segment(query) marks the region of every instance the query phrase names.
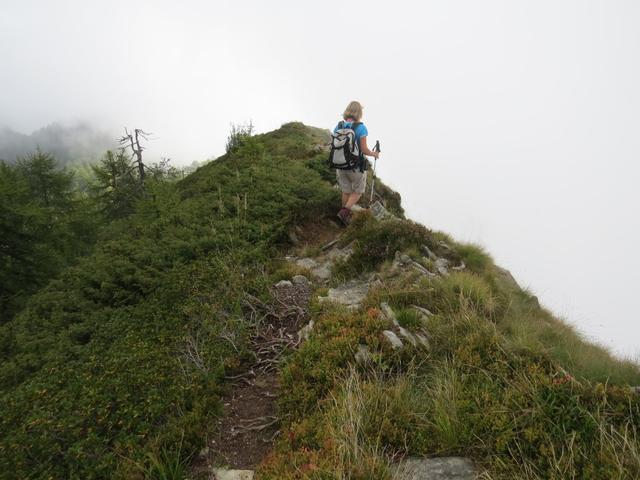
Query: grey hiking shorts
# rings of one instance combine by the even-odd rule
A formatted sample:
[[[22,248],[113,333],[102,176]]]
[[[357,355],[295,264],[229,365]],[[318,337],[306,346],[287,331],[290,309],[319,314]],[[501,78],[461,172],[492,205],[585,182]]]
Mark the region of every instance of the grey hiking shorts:
[[[337,169],[336,172],[337,181],[340,188],[343,193],[364,193],[366,185],[366,171],[364,172],[349,170],[343,170]]]

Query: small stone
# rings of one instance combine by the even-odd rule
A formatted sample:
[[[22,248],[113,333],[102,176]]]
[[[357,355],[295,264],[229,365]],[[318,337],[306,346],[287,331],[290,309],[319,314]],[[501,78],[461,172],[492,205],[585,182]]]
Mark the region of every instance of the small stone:
[[[388,330],[384,330],[382,333],[387,339],[390,342],[393,349],[400,349],[404,346],[402,342],[393,331]]]
[[[302,258],[296,260],[296,265],[297,265],[302,268],[305,268],[311,270],[317,267],[317,262],[314,260],[310,258]]]
[[[452,250],[451,246],[446,243],[447,242],[441,241],[439,243],[440,247],[441,246],[445,249],[449,251],[453,251]]]
[[[368,346],[366,345],[359,344],[358,346],[358,350],[355,354],[354,357],[357,363],[359,363],[363,364],[368,362],[371,358],[370,352]]]
[[[353,280],[337,287],[329,289],[327,297],[319,297],[320,302],[331,301],[345,305],[354,309],[359,308],[361,302],[363,301],[367,294],[369,289],[369,283],[355,280]]]
[[[435,261],[435,265],[439,273],[444,276],[448,275],[448,271],[447,268],[449,263],[447,259],[443,258],[439,258]]]
[[[411,305],[411,309],[412,308],[423,314],[427,316],[432,316],[434,315],[431,311],[426,308],[419,306],[415,305]]]
[[[503,268],[496,265],[495,269],[499,275],[500,278],[510,287],[517,290],[521,290],[519,285],[509,270]]]
[[[416,339],[413,334],[403,327],[398,324],[397,323],[397,328],[401,336],[414,346],[418,345]]]
[[[426,347],[429,347],[429,342],[428,338],[424,335],[419,333],[415,333],[415,336],[422,345]]]
[[[405,254],[401,254],[400,257],[400,261],[404,264],[410,264],[412,261],[411,257]]]
[[[395,314],[394,312],[387,302],[383,302],[380,304],[380,308],[385,317],[395,325],[398,325],[397,319]]]
[[[453,270],[457,271],[461,271],[465,269],[466,267],[465,263],[462,260],[461,263],[458,265],[450,268]]]
[[[630,388],[632,392],[632,393],[639,394],[640,396],[640,386],[634,386]]]
[[[353,252],[353,248],[347,247],[342,249],[338,248],[334,248],[327,253],[327,258],[335,262],[337,260],[345,260],[351,256]]]
[[[292,282],[294,285],[301,286],[309,286],[310,282],[308,278],[303,275],[296,275],[292,277]]]
[[[369,208],[374,217],[379,220],[383,220],[394,216],[389,212],[386,209],[379,201],[375,201]]]
[[[430,458],[408,457],[392,467],[394,478],[401,478],[404,480],[472,480],[476,478],[475,470],[471,461],[466,458],[454,457]]]
[[[199,457],[201,457],[203,458],[208,456],[210,450],[209,447],[203,447],[199,452]]]
[[[322,264],[312,269],[311,271],[314,276],[323,281],[325,281],[331,278],[331,271],[329,266],[325,264]]]
[[[298,333],[298,341],[300,342],[308,340],[310,336],[314,326],[314,320],[310,320],[308,324],[301,328]]]
[[[431,251],[427,245],[422,245],[422,250],[426,253],[428,258],[431,260],[435,261],[438,257]]]
[[[282,280],[278,282],[273,286],[278,289],[292,287],[293,285],[291,281],[287,280]]]
[[[415,261],[412,261],[411,264],[412,267],[417,270],[424,275],[426,275],[430,277],[435,277],[436,275],[428,270],[428,269],[419,263]]]
[[[231,470],[220,468],[214,468],[213,473],[214,475],[213,480],[253,480],[254,476],[254,472],[250,470]]]

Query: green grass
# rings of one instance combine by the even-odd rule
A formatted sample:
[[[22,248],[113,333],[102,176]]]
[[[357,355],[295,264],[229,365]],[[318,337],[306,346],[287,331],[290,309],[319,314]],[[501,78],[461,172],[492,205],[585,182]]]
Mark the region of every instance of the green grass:
[[[398,322],[402,327],[410,329],[419,329],[423,327],[423,323],[422,314],[413,309],[403,309],[396,312],[396,317]]]
[[[461,243],[457,243],[455,246],[455,250],[464,262],[467,268],[473,272],[480,274],[486,272],[489,267],[493,265],[493,261],[489,254],[480,246],[475,244]]]
[[[291,356],[283,368],[281,410],[286,419],[284,436],[258,470],[258,479],[297,478],[302,471],[310,478],[351,478],[390,479],[392,459],[407,455],[448,456],[471,456],[484,478],[565,479],[603,479],[636,478],[640,475],[640,398],[626,386],[640,384],[638,366],[612,357],[606,350],[585,341],[574,330],[539,306],[531,294],[504,280],[486,252],[474,246],[462,246],[446,238],[453,251],[448,258],[464,260],[470,270],[415,283],[415,274],[388,275],[389,260],[397,249],[413,254],[421,241],[437,243],[447,237],[417,229],[410,222],[377,222],[363,216],[348,229],[345,242],[371,240],[372,246],[354,248],[385,253],[368,260],[363,256],[337,267],[352,274],[378,268],[386,284],[369,292],[362,312],[313,309],[317,328],[312,339]],[[380,335],[387,326],[377,307],[385,300],[394,308],[399,323],[410,330],[425,328],[429,335],[429,349],[392,351]],[[367,366],[356,365],[353,356],[358,344],[368,344],[372,359]],[[410,306],[422,305],[436,314],[423,320]],[[388,231],[420,233],[401,243]]]

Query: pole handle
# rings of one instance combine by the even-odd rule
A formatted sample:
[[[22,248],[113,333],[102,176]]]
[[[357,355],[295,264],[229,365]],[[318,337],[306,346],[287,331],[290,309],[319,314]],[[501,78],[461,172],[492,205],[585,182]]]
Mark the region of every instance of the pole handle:
[[[380,147],[380,142],[377,140],[376,139],[376,143],[374,147],[374,151],[376,151],[380,153],[381,152]]]

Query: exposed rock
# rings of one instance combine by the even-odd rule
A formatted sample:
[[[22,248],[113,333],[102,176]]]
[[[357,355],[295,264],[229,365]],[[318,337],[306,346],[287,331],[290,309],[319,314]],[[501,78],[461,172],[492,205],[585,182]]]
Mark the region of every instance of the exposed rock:
[[[496,271],[499,275],[499,276],[507,285],[511,287],[519,290],[520,286],[512,275],[508,270],[503,268],[496,265],[495,267]]]
[[[221,468],[216,468],[212,471],[214,475],[213,480],[253,480],[254,476],[254,472],[250,470],[229,470]]]
[[[411,307],[424,315],[428,316],[432,316],[434,315],[431,311],[426,308],[419,306],[415,305],[411,305]]]
[[[319,297],[319,301],[323,302],[330,301],[342,304],[354,308],[359,308],[361,302],[363,301],[367,294],[369,289],[369,283],[357,280],[352,280],[338,287],[329,289],[327,297]]]
[[[327,254],[327,258],[334,262],[337,260],[343,260],[349,258],[353,253],[353,249],[350,247],[346,247],[342,249],[338,248],[331,249]]]
[[[450,268],[453,270],[458,271],[464,270],[466,267],[465,263],[462,260],[460,264],[461,265],[458,265]]]
[[[382,332],[389,342],[390,342],[393,349],[399,349],[403,347],[403,343],[402,342],[394,332],[390,330],[385,330]]]
[[[412,267],[424,275],[426,275],[430,277],[436,277],[436,274],[435,274],[419,263],[417,262],[412,260],[410,264]]]
[[[428,337],[420,333],[415,333],[414,335],[423,346],[428,347],[429,347],[429,342]]]
[[[398,324],[397,328],[401,336],[414,346],[417,346],[417,342],[416,338],[413,334],[403,327]]]
[[[444,276],[448,275],[448,267],[449,263],[447,259],[443,258],[439,258],[435,260],[435,265],[439,273]]]
[[[371,358],[370,352],[368,346],[366,345],[359,344],[358,346],[358,350],[355,354],[354,357],[357,363],[361,363],[362,364],[369,362]]]
[[[314,260],[310,258],[300,258],[295,261],[296,265],[302,268],[309,269],[307,270],[312,270],[318,266],[317,262]]]
[[[436,254],[431,251],[427,245],[422,245],[422,250],[426,253],[428,258],[433,261],[434,261],[438,258]]]
[[[298,341],[300,342],[308,340],[310,336],[314,326],[314,319],[310,320],[308,324],[301,328],[298,332]]]
[[[282,280],[278,282],[274,285],[277,289],[284,288],[292,287],[293,285],[291,281],[287,280]]]
[[[541,308],[538,297],[534,295],[531,295],[531,299],[535,306],[539,309]]]
[[[314,276],[323,281],[328,280],[331,276],[330,266],[327,264],[320,264],[316,261],[310,258],[300,258],[295,261],[296,265],[300,267],[311,271]]]
[[[371,212],[376,219],[381,220],[393,217],[393,215],[389,212],[386,209],[379,201],[375,201],[369,208]]]
[[[452,247],[445,242],[444,241],[440,241],[439,244],[441,247],[448,251],[453,251]]]
[[[411,258],[409,255],[403,254],[398,251],[394,254],[394,259],[392,263],[392,270],[397,272],[400,269],[407,266],[412,268],[416,270],[422,274],[431,277],[435,277],[436,275],[425,267]]]
[[[395,314],[392,309],[387,302],[382,302],[380,305],[380,309],[384,316],[395,325],[398,325],[397,319]]]
[[[469,459],[458,457],[426,458],[410,457],[400,462],[392,467],[394,478],[400,478],[403,480],[472,480],[476,478],[476,474],[473,465]]]
[[[394,312],[390,306],[385,302],[381,302],[380,307],[381,311],[385,317],[389,320],[398,331],[401,337],[402,337],[414,346],[417,346],[418,341],[424,345],[428,345],[428,341],[425,337],[419,338],[417,334],[414,334],[406,329],[400,325]]]
[[[308,278],[303,275],[296,275],[292,277],[292,282],[294,285],[303,286],[309,286],[310,282]]]
[[[325,281],[331,278],[331,273],[330,266],[326,264],[323,264],[312,270],[312,274],[322,281]]]
[[[634,387],[630,387],[631,391],[636,394],[639,394],[640,396],[640,386],[632,386]]]

